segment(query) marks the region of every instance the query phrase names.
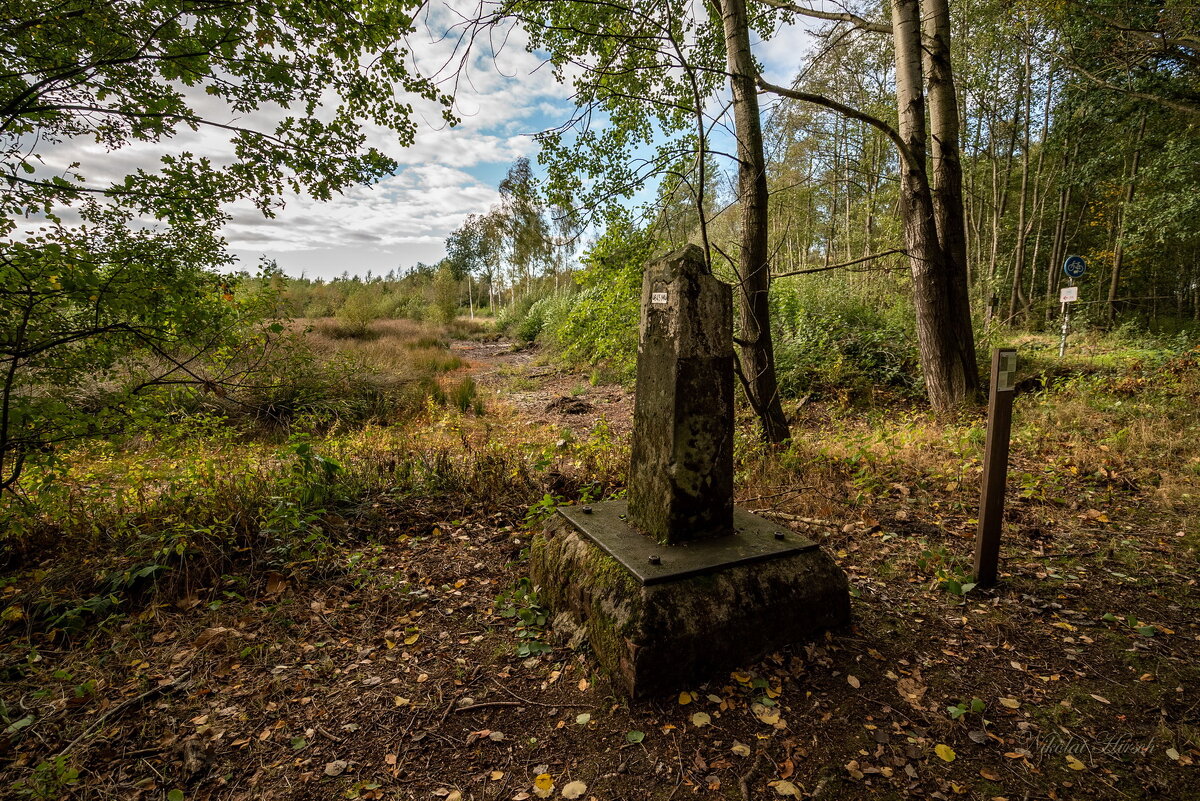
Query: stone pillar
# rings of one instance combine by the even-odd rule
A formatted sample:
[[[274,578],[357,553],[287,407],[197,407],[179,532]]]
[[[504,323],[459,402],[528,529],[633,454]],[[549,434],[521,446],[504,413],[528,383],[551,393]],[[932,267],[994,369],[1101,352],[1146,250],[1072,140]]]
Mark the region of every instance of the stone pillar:
[[[649,266],[644,277],[631,469],[627,498],[559,508],[531,543],[530,574],[545,606],[553,612],[553,630],[566,641],[583,635],[616,688],[636,699],[705,679],[849,620],[850,602],[846,576],[815,543],[766,519],[733,507],[733,396],[732,289],[708,273],[700,249],[690,246]]]
[[[733,526],[733,396],[732,287],[710,274],[700,248],[690,245],[648,266],[644,274],[629,492],[629,523],[665,546],[732,533]]]

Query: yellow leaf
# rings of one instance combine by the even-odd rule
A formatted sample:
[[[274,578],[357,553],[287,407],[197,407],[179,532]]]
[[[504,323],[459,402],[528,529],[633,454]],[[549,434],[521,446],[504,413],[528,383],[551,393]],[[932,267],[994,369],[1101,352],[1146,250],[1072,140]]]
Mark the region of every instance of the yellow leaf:
[[[691,703],[695,699],[690,693],[686,692],[680,692],[678,699],[678,703],[681,705],[686,705]]]
[[[544,773],[538,775],[535,779],[533,787],[534,793],[540,798],[548,798],[553,791],[554,787],[554,783],[550,774]]]
[[[408,636],[404,640],[404,645],[411,645],[415,644],[418,640],[420,636],[419,632]]]
[[[746,757],[750,755],[751,751],[750,747],[744,744],[735,741],[730,750],[735,754],[742,757]]]
[[[585,783],[581,781],[573,781],[562,787],[562,796],[566,799],[577,799],[586,793],[587,787]]]
[[[732,678],[739,683],[744,684],[749,684],[752,680],[751,676],[747,673],[739,671],[731,672],[731,678]]]
[[[711,722],[711,717],[709,714],[702,712],[697,712],[692,715],[690,719],[693,726],[699,727],[708,726]]]
[[[998,699],[1000,704],[1005,707],[1011,709],[1016,709],[1020,707],[1020,702],[1012,698],[1002,697]]]
[[[942,760],[948,763],[953,762],[956,758],[956,752],[949,746],[945,744],[938,744],[934,749],[937,756]]]
[[[770,785],[773,786],[776,792],[779,796],[801,798],[800,790],[790,781],[782,780],[777,782],[771,782]]]
[[[1066,755],[1065,759],[1069,768],[1076,771],[1081,771],[1086,769],[1086,765],[1082,762],[1072,755]]]
[[[777,708],[770,708],[758,703],[754,703],[751,708],[752,713],[762,722],[769,725],[774,725],[779,722],[780,714]]]

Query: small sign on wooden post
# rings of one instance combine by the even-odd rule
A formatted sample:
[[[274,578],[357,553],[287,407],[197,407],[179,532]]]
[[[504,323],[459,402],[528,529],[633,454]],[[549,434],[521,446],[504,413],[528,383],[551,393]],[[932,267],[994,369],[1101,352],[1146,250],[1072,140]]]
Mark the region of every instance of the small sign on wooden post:
[[[974,563],[974,575],[976,583],[981,586],[992,586],[997,580],[999,552],[1004,508],[1016,366],[1016,350],[997,348],[993,353],[983,477]]]

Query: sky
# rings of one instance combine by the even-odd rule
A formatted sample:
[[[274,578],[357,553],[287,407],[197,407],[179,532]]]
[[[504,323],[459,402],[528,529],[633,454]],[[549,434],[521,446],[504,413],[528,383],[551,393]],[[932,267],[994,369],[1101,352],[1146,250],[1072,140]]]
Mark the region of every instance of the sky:
[[[441,118],[441,107],[415,99],[416,141],[402,148],[392,132],[367,128],[367,140],[400,164],[395,173],[369,186],[352,187],[326,203],[289,195],[274,218],[268,219],[248,204],[230,207],[233,218],[223,231],[240,269],[254,270],[262,260],[272,260],[288,275],[327,279],[344,274],[402,272],[419,262],[434,263],[444,255],[444,239],[471,214],[483,214],[500,199],[496,187],[514,160],[524,155],[536,164],[538,146],[533,135],[568,120],[572,109],[569,83],[556,82],[552,70],[538,55],[527,52],[522,32],[515,31],[497,54],[480,47],[458,81],[454,106],[461,123],[449,128]],[[116,179],[140,167],[155,170],[165,146],[142,143],[111,153],[94,143],[78,142],[63,145],[55,160],[78,161],[85,166],[89,181]],[[787,83],[796,71],[809,39],[800,26],[785,28],[768,42],[755,42],[754,50],[771,81]],[[426,74],[436,71],[446,58],[448,42],[432,35],[453,17],[446,6],[434,5],[432,24],[409,38],[414,57]],[[170,151],[188,150],[219,160],[231,148],[219,129],[180,132],[170,143]],[[204,98],[196,99],[203,113]]]

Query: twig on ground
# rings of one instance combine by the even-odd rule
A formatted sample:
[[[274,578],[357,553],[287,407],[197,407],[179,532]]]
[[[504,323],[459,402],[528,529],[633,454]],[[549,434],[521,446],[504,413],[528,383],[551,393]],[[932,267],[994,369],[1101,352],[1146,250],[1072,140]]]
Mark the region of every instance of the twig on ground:
[[[482,708],[506,706],[524,706],[526,702],[520,701],[492,701],[476,703],[451,709],[451,712],[460,712],[473,710]]]
[[[188,671],[168,684],[157,686],[138,695],[128,699],[114,707],[91,723],[86,729],[59,752],[58,757],[67,755],[82,741],[103,724],[129,710],[145,703],[151,699],[161,695],[176,691],[181,688],[190,680],[192,673]]]
[[[522,702],[529,705],[553,708],[594,708],[596,704],[586,703],[548,703],[533,701],[522,697],[513,692],[498,682],[493,680],[494,684],[503,691]]]
[[[750,801],[751,797],[749,785],[755,775],[759,770],[766,751],[760,750],[757,755],[755,761],[747,772],[739,778],[738,783],[739,789],[744,801]]]

